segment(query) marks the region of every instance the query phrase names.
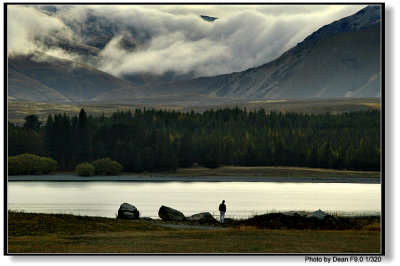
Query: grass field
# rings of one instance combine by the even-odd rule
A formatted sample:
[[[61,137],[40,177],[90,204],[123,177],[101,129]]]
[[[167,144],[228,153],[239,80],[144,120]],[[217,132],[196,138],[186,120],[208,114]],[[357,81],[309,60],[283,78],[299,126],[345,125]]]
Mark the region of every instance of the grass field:
[[[86,113],[98,116],[103,114],[107,116],[118,110],[134,110],[137,108],[151,108],[186,112],[192,110],[196,112],[202,112],[207,109],[215,109],[228,107],[235,108],[233,107],[245,108],[248,110],[255,110],[262,108],[268,112],[272,111],[281,112],[295,112],[319,114],[323,114],[327,112],[334,113],[339,113],[365,110],[380,109],[380,98],[345,98],[341,99],[314,99],[292,100],[268,100],[262,101],[248,100],[244,100],[230,104],[212,105],[203,106],[199,105],[197,106],[177,105],[161,105],[137,104],[96,103],[68,104],[30,102],[8,101],[8,121],[19,124],[23,123],[25,116],[36,113],[41,121],[45,121],[49,113],[53,114],[58,113],[65,113],[71,116],[78,115],[81,108],[85,108]]]
[[[321,253],[325,254],[334,253],[380,253],[380,226],[376,222],[364,226],[356,230],[282,230],[260,229],[256,227],[242,225],[222,228],[216,225],[215,230],[191,229],[175,229],[159,226],[165,221],[154,221],[136,220],[130,221],[107,218],[52,214],[39,214],[8,212],[8,254],[29,253],[128,253],[132,254],[155,253],[270,253]]]
[[[353,171],[329,169],[300,167],[280,166],[275,167],[263,166],[253,166],[249,167],[243,166],[224,166],[214,169],[199,167],[179,168],[174,175],[193,176],[248,176],[271,177],[285,177],[289,178],[302,177],[317,177],[321,178],[326,177],[351,177],[380,178],[380,172],[366,171]]]

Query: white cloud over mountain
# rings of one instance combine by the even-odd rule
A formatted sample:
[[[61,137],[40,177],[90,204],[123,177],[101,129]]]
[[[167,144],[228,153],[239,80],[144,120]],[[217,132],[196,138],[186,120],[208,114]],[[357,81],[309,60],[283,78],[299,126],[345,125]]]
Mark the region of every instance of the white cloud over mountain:
[[[136,32],[144,33],[151,38],[131,51],[120,47],[121,32],[117,32],[97,56],[91,60],[90,64],[109,73],[119,76],[127,74],[147,72],[162,74],[170,70],[179,74],[193,73],[197,76],[215,75],[240,71],[266,63],[276,58],[322,26],[349,15],[353,14],[364,7],[363,5],[234,5],[125,5],[121,6],[107,5],[87,6],[83,5],[71,6],[61,6],[56,14],[47,14],[31,6],[11,5],[7,11],[7,45],[9,54],[28,53],[39,51],[64,58],[84,61],[77,53],[46,45],[43,40],[59,34],[72,39],[81,40],[81,36],[67,25],[85,20],[88,14],[93,14],[119,25],[121,29],[129,27],[134,28]],[[214,16],[219,18],[212,23],[201,19],[200,15]]]

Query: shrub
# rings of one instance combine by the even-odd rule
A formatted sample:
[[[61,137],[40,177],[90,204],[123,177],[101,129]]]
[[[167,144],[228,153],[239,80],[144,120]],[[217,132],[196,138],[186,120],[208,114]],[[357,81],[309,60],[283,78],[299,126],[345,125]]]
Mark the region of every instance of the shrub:
[[[19,162],[16,156],[10,156],[8,159],[8,175],[16,175],[21,174],[21,170],[19,166]]]
[[[40,160],[40,167],[43,174],[47,174],[51,172],[56,170],[57,166],[57,162],[54,160],[50,158],[45,157],[41,157]]]
[[[47,174],[57,169],[57,162],[53,159],[45,157],[41,157],[33,154],[20,154],[20,155],[8,157],[8,174],[10,175],[29,174],[27,175],[34,174]]]
[[[83,176],[93,176],[95,173],[95,169],[92,164],[91,164],[87,162],[83,162],[75,167],[75,171],[78,175]]]
[[[93,161],[91,164],[94,166],[96,175],[104,175],[102,174],[109,175],[118,175],[122,173],[123,168],[121,164],[119,162],[111,160],[110,158],[104,158]]]

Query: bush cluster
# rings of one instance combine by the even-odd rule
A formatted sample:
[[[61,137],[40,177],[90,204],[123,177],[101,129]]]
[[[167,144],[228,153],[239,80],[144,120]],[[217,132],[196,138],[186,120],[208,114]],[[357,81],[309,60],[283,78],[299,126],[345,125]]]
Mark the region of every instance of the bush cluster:
[[[22,154],[14,156],[8,156],[8,175],[15,175],[28,174],[28,175],[35,174],[33,175],[47,174],[51,172],[56,171],[57,167],[57,162],[53,159],[45,157],[41,157],[33,154]]]
[[[123,168],[121,164],[119,162],[111,160],[110,158],[103,158],[93,161],[91,164],[94,166],[96,175],[120,175],[122,172]]]
[[[91,162],[93,163],[84,162],[76,166],[75,171],[78,175],[84,176],[101,175],[120,175],[122,172],[123,168],[121,164],[119,162],[111,160],[110,158],[104,158],[93,161]]]
[[[83,176],[93,176],[95,172],[95,168],[89,163],[87,162],[83,162],[75,167],[75,171],[78,175]]]

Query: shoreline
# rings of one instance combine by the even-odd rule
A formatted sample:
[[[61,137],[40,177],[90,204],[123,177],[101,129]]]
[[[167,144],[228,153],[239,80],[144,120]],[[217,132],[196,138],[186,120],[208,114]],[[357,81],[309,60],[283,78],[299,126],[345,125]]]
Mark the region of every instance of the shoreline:
[[[210,169],[202,167],[180,168],[175,173],[169,172],[138,173],[124,173],[118,176],[97,176],[85,177],[79,176],[73,172],[59,172],[49,175],[26,175],[8,176],[8,181],[57,181],[64,182],[71,181],[76,182],[80,181],[85,182],[97,181],[120,182],[284,182],[307,183],[350,183],[381,184],[381,172],[337,170],[299,167],[269,167],[265,166],[259,167],[224,166],[216,169]]]
[[[350,183],[373,184],[380,184],[380,178],[350,177],[261,177],[231,176],[228,177],[224,176],[149,176],[138,175],[106,176],[101,176],[83,177],[71,174],[65,175],[57,175],[35,176],[36,175],[24,176],[9,176],[7,181],[12,182],[25,181],[38,181],[61,182],[276,182],[299,183]]]

